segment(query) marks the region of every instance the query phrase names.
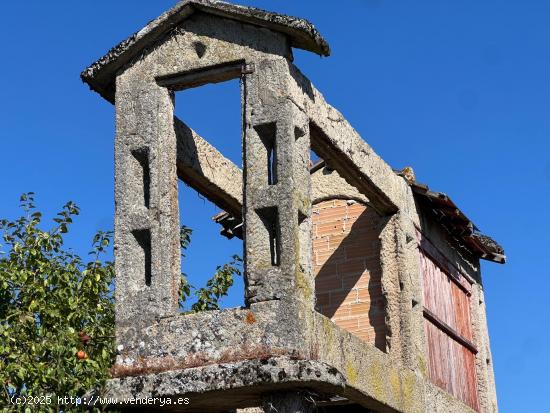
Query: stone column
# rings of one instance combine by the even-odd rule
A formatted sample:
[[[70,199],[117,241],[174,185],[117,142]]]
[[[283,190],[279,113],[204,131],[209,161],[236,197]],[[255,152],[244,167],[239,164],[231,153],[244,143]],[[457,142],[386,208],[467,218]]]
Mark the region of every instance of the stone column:
[[[400,304],[401,308],[401,353],[403,365],[417,372],[423,377],[427,377],[427,367],[423,312],[424,302],[422,283],[422,274],[420,270],[420,260],[417,233],[413,220],[401,209],[398,213],[396,237],[397,249],[397,257],[399,269],[399,279],[401,294]],[[412,193],[408,192],[409,202],[413,203]]]
[[[180,265],[178,189],[176,169],[176,140],[173,124],[173,100],[170,92],[130,69],[117,77],[116,98],[115,188],[115,259],[116,281],[116,316],[117,340],[119,345],[134,340],[139,328],[149,325],[156,319],[177,313]]]
[[[309,119],[289,98],[290,78],[288,63],[285,59],[258,61],[252,73],[246,75],[243,86],[244,108],[244,214],[246,282],[246,300],[248,304],[291,297],[304,303],[313,310],[314,294],[314,284],[311,259],[311,209],[309,161]]]
[[[498,408],[496,390],[492,362],[486,316],[485,299],[484,301],[483,285],[480,283],[473,284],[472,289],[471,304],[470,306],[471,310],[474,338],[474,342],[478,350],[476,358],[477,387],[481,411],[485,413],[498,413]]]

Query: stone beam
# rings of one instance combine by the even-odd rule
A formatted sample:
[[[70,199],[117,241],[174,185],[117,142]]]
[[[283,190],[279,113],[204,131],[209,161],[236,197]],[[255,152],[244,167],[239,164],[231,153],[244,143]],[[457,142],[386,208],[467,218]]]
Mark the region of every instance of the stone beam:
[[[326,102],[323,96],[315,87],[295,66],[291,66],[291,73],[294,80],[294,87],[291,93],[292,100],[307,113],[310,119],[311,148],[333,168],[337,170],[350,184],[357,188],[372,201],[375,207],[382,213],[395,213],[399,205],[403,205],[403,180],[393,172],[392,168],[376,154],[342,115],[339,111]],[[178,144],[177,170],[179,178],[207,197],[211,201],[237,218],[242,218],[242,170],[225,157],[205,140],[176,117],[174,122]]]
[[[174,125],[177,141],[177,172],[179,178],[199,192],[216,205],[241,220],[242,214],[242,203],[243,177],[242,170],[230,160],[224,157],[218,150],[180,120],[174,116]]]
[[[356,187],[368,197],[377,209],[384,213],[394,213],[403,203],[403,179],[396,175],[390,166],[380,158],[343,116],[340,112],[326,102],[323,96],[299,70],[296,66],[289,63],[294,84],[289,98],[305,111],[310,120],[311,145],[312,149],[343,176],[352,185]]]

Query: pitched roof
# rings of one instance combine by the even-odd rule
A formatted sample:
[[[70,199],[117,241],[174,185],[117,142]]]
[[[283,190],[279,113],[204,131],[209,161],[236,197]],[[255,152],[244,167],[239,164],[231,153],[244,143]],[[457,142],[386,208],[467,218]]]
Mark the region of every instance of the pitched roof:
[[[90,66],[81,73],[81,79],[97,92],[109,101],[114,102],[114,79],[118,70],[127,63],[149,45],[156,41],[196,11],[200,11],[214,15],[235,20],[269,29],[286,34],[289,38],[291,46],[313,52],[325,56],[331,55],[329,45],[312,24],[307,20],[266,11],[251,7],[242,6],[215,0],[183,0],[157,18],[148,23],[145,27],[114,47],[104,56]]]
[[[475,225],[455,204],[446,193],[432,191],[427,185],[412,181],[407,180],[415,196],[422,204],[426,208],[430,208],[442,225],[458,240],[475,255],[483,259],[503,264],[507,261],[503,248],[493,239],[487,235],[481,233]]]

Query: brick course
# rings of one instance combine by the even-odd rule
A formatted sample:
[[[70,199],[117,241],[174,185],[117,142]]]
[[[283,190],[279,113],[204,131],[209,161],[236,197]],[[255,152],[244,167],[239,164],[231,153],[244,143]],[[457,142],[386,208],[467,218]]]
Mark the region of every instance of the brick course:
[[[313,206],[313,258],[315,266],[316,284],[316,310],[330,318],[339,326],[366,341],[385,351],[386,343],[385,302],[382,294],[381,281],[380,248],[380,216],[366,205],[353,201],[336,199],[321,202]]]

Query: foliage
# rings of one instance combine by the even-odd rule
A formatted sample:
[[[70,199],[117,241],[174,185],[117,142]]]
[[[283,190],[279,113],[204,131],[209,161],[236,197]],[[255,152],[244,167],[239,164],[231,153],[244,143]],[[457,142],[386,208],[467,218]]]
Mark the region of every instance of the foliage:
[[[90,260],[85,262],[73,252],[64,248],[64,234],[68,232],[73,217],[79,213],[78,207],[70,201],[54,219],[55,226],[46,232],[37,227],[41,222],[41,213],[35,210],[33,193],[21,195],[21,204],[26,214],[15,221],[1,220],[0,226],[7,251],[0,255],[0,381],[5,397],[22,396],[52,396],[50,406],[42,405],[15,406],[7,404],[5,398],[0,399],[3,411],[60,411],[56,396],[81,395],[91,388],[102,384],[107,376],[107,370],[113,362],[114,350],[113,338],[114,316],[111,288],[114,272],[112,263],[100,261],[110,244],[111,234],[102,232],[94,236]],[[65,412],[72,411],[70,407],[62,407]]]
[[[207,281],[206,287],[201,288],[195,291],[195,294],[199,300],[191,306],[192,311],[197,312],[208,310],[219,310],[219,301],[222,297],[227,295],[229,288],[233,285],[234,275],[240,276],[241,272],[240,268],[242,264],[242,259],[237,255],[233,255],[232,260],[228,263],[221,266],[217,266],[216,272],[211,279]]]
[[[187,275],[183,272],[181,272],[181,282],[179,292],[179,305],[180,309],[185,309],[185,303],[191,295],[191,290],[192,286],[189,284]],[[185,252],[189,246],[191,241],[192,229],[184,225],[182,225],[180,229],[180,246],[182,262],[185,257]]]
[[[79,215],[79,208],[72,202],[67,203],[55,218],[53,228],[46,231],[39,229],[43,215],[35,209],[33,193],[21,195],[21,205],[25,215],[15,220],[0,220],[5,250],[0,249],[0,389],[4,394],[0,399],[0,411],[43,412],[65,412],[82,411],[79,407],[57,404],[59,396],[80,396],[90,389],[101,387],[108,377],[108,370],[115,360],[113,295],[114,267],[111,261],[101,261],[110,250],[112,232],[98,232],[93,239],[90,257],[86,262],[64,245],[64,235],[68,232],[74,216]],[[197,300],[191,307],[192,312],[219,309],[219,300],[226,295],[233,282],[233,277],[241,274],[242,259],[235,255],[229,263],[218,267],[216,272],[203,288],[196,289],[188,283],[186,275],[182,273],[180,304],[183,310],[193,291]],[[18,396],[50,397],[51,404],[19,406],[10,405],[9,401]],[[182,225],[180,240],[183,256],[190,243],[192,230]]]
[[[206,286],[198,289],[189,284],[186,274],[182,272],[181,277],[181,284],[179,294],[179,299],[180,309],[186,310],[186,303],[192,295],[192,289],[197,301],[191,307],[191,312],[197,312],[209,310],[218,310],[220,299],[228,294],[229,288],[233,285],[234,277],[242,275],[242,259],[237,255],[233,255],[231,261],[221,266],[217,266],[215,274],[207,282]],[[180,241],[182,260],[185,256],[185,252],[189,245],[191,240],[192,230],[183,224],[180,230]]]

